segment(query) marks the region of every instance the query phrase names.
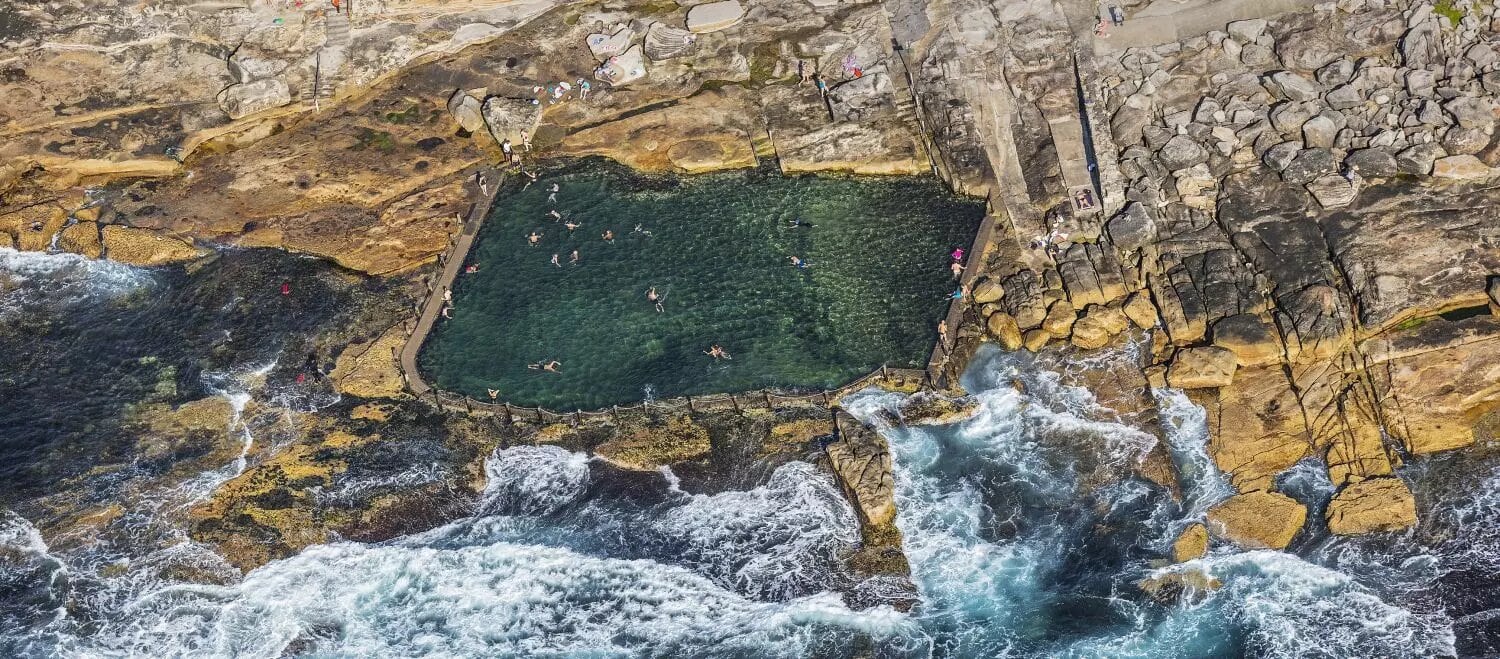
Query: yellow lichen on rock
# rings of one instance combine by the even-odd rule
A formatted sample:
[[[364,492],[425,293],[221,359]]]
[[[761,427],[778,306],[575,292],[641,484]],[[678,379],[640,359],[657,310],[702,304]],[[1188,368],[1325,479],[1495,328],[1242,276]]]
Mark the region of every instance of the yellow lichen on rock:
[[[648,471],[679,462],[700,458],[707,455],[711,448],[708,430],[685,415],[672,418],[665,425],[650,425],[634,428],[595,448],[595,453],[599,457],[619,467],[633,470]]]
[[[134,265],[155,266],[191,260],[204,256],[207,252],[182,239],[164,235],[151,230],[117,225],[107,225],[102,230],[104,256],[111,260]]]
[[[362,398],[393,398],[401,395],[404,390],[404,382],[396,355],[406,340],[405,331],[398,325],[388,329],[373,342],[352,344],[344,349],[338,356],[330,376],[341,393]]]

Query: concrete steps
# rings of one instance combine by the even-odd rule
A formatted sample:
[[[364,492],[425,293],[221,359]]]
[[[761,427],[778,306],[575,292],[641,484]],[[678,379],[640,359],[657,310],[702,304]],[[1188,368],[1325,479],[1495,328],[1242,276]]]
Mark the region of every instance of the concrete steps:
[[[321,24],[324,34],[323,46],[316,55],[313,74],[301,89],[301,95],[307,108],[318,109],[323,101],[331,99],[335,96],[340,78],[340,73],[347,58],[347,48],[352,42],[350,23],[346,15],[339,13],[325,14]]]

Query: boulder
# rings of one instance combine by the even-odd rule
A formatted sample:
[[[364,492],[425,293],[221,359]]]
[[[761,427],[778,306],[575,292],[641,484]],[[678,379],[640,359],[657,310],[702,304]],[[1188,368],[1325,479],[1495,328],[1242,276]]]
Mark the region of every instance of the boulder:
[[[1277,41],[1275,48],[1277,56],[1283,65],[1290,69],[1301,71],[1314,71],[1344,56],[1347,48],[1335,40],[1329,29],[1323,26],[1317,26],[1288,34]]]
[[[976,304],[987,304],[999,301],[1004,298],[1005,292],[1002,284],[994,278],[986,277],[973,287],[972,298]]]
[[[694,6],[689,9],[686,18],[686,28],[693,33],[707,33],[726,29],[740,22],[746,13],[738,0],[723,0],[718,2],[711,2]]]
[[[609,84],[613,87],[620,87],[645,77],[648,71],[643,49],[639,44],[631,47],[624,53],[612,59],[607,63],[596,70],[596,79]]]
[[[1300,139],[1302,127],[1308,120],[1317,115],[1317,108],[1316,104],[1287,101],[1276,105],[1268,114],[1268,118],[1273,128],[1284,136],[1295,139]]]
[[[1238,365],[1246,367],[1280,363],[1283,354],[1282,347],[1278,338],[1272,327],[1253,314],[1238,314],[1223,318],[1214,323],[1212,330],[1212,340],[1214,345],[1233,352]]]
[[[1497,114],[1500,110],[1500,104],[1496,103],[1494,99],[1487,97],[1470,97],[1464,96],[1447,101],[1442,107],[1461,126],[1466,128],[1489,129],[1494,127]]]
[[[1322,148],[1313,148],[1300,151],[1280,173],[1284,181],[1296,185],[1304,185],[1322,176],[1337,173],[1338,169],[1338,161],[1330,149]]]
[[[1432,177],[1461,180],[1468,180],[1489,178],[1493,176],[1493,171],[1490,167],[1473,155],[1466,154],[1444,157],[1436,160],[1431,173]]]
[[[1072,305],[1065,300],[1058,300],[1051,305],[1041,324],[1041,328],[1053,336],[1060,337],[1066,337],[1071,331],[1074,324],[1077,319],[1077,315]]]
[[[1079,348],[1090,350],[1102,348],[1109,344],[1111,337],[1108,324],[1099,318],[1086,316],[1076,322],[1072,328],[1071,342]]]
[[[1001,347],[1008,351],[1014,351],[1020,349],[1024,344],[1022,333],[1014,318],[1008,314],[1001,312],[997,312],[990,315],[986,323],[989,333]]]
[[[1144,204],[1132,200],[1109,220],[1106,227],[1111,242],[1124,253],[1131,253],[1153,242],[1156,237],[1156,228],[1154,220]]]
[[[1179,350],[1167,372],[1167,381],[1170,386],[1184,389],[1224,387],[1231,383],[1237,367],[1237,356],[1229,350],[1218,346],[1190,348]]]
[[[1026,332],[1023,336],[1023,345],[1028,351],[1035,352],[1040,350],[1051,340],[1052,336],[1044,330],[1040,329],[1033,329]]]
[[[1338,128],[1330,118],[1322,115],[1318,115],[1311,118],[1302,125],[1301,130],[1305,147],[1310,148],[1333,148]]]
[[[1275,93],[1285,99],[1299,102],[1316,100],[1320,95],[1321,91],[1317,83],[1305,77],[1289,71],[1279,71],[1267,77],[1267,86]]]
[[[1139,291],[1130,295],[1122,309],[1125,315],[1138,327],[1142,329],[1150,329],[1157,326],[1159,322],[1157,310],[1146,292]]]
[[[1414,525],[1418,519],[1413,494],[1401,479],[1394,477],[1379,477],[1364,480],[1348,485],[1338,492],[1328,504],[1326,518],[1330,532],[1340,535],[1351,535],[1400,530]]]
[[[1201,523],[1194,523],[1183,530],[1173,544],[1172,549],[1172,561],[1179,563],[1197,559],[1205,555],[1207,551],[1209,542],[1209,535],[1206,526]]]
[[[1500,317],[1500,276],[1496,276],[1489,279],[1487,288],[1488,304],[1492,315]]]
[[[1208,151],[1192,138],[1185,135],[1175,135],[1162,148],[1158,155],[1164,166],[1170,170],[1184,169],[1207,160],[1209,155]]]
[[[102,231],[103,255],[113,261],[143,266],[155,266],[191,260],[207,255],[208,251],[196,247],[188,241],[154,232],[148,229],[107,224]]]
[[[1358,107],[1364,103],[1364,96],[1355,85],[1345,84],[1330,90],[1324,97],[1329,106],[1336,110],[1346,110]]]
[[[976,415],[980,406],[977,400],[971,397],[951,398],[932,391],[921,391],[911,395],[898,406],[897,411],[903,423],[910,425],[946,425],[966,420]]]
[[[1335,87],[1346,84],[1353,78],[1355,71],[1354,62],[1347,58],[1341,58],[1317,70],[1315,77],[1319,84],[1328,87]]]
[[[1345,159],[1343,164],[1346,168],[1364,178],[1394,176],[1398,171],[1396,160],[1389,150],[1384,148],[1368,148],[1352,151]]]
[[[1225,26],[1227,34],[1243,44],[1255,43],[1261,35],[1265,33],[1268,23],[1266,19],[1249,19],[1230,22]]]
[[[472,134],[478,132],[485,127],[485,122],[482,102],[464,90],[460,89],[454,92],[450,97],[447,103],[448,110],[462,129]]]
[[[498,143],[509,140],[514,144],[522,143],[522,135],[531,133],[537,126],[541,113],[541,106],[532,103],[527,99],[518,99],[495,96],[485,100],[482,109],[485,124],[493,139]]]
[[[618,27],[613,33],[596,33],[586,36],[586,42],[595,61],[601,62],[624,53],[630,46],[635,35],[634,30],[627,25]]]
[[[1444,133],[1440,143],[1447,153],[1452,155],[1479,154],[1489,146],[1491,141],[1491,135],[1479,128],[1466,128],[1462,126],[1452,126]]]
[[[1441,146],[1434,143],[1426,143],[1411,146],[1397,153],[1395,157],[1397,167],[1400,172],[1424,176],[1431,174],[1436,160],[1446,155]]]
[[[1301,529],[1306,519],[1306,508],[1295,500],[1282,494],[1265,491],[1255,491],[1233,496],[1210,509],[1207,514],[1207,525],[1214,535],[1249,549],[1285,549]]]
[[[1301,143],[1288,141],[1277,144],[1267,149],[1262,156],[1263,163],[1274,172],[1282,172],[1289,166],[1301,150]]]
[[[220,108],[232,119],[236,120],[262,111],[290,104],[292,100],[288,85],[279,78],[267,78],[246,83],[234,85],[225,90],[219,97]]]
[[[854,503],[864,523],[871,526],[879,526],[892,522],[895,514],[894,487],[894,474],[887,443],[876,431],[843,412],[836,412],[837,440],[824,445],[831,466],[841,485]]]
[[[1330,174],[1321,176],[1306,184],[1305,187],[1323,209],[1332,209],[1347,206],[1353,201],[1357,194],[1359,189],[1355,182],[1340,175]]]
[[[648,29],[643,44],[645,54],[653,61],[658,62],[692,54],[695,50],[697,37],[690,31],[673,27],[661,22],[655,22]]]

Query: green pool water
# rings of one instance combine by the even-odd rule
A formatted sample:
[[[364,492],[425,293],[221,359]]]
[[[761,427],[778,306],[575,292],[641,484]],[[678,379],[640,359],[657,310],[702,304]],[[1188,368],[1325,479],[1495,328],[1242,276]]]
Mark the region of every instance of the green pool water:
[[[955,283],[949,268],[952,248],[968,245],[983,215],[983,203],[951,195],[933,177],[863,178],[787,177],[761,170],[686,177],[645,177],[610,164],[591,162],[544,174],[534,184],[519,176],[509,179],[467,259],[480,270],[460,275],[454,286],[452,318],[437,325],[420,352],[419,366],[433,385],[484,400],[490,387],[514,405],[589,409],[653,398],[755,390],[767,387],[822,389],[840,385],[882,365],[923,366]],[[527,365],[555,359],[562,363],[559,374],[532,370]],[[582,226],[572,233],[546,214],[553,209]],[[717,343],[733,358],[717,361],[703,353]],[[645,296],[651,286],[664,296],[662,313]],[[790,263],[793,255],[811,264],[802,270]],[[527,244],[532,231],[544,235],[537,246]],[[553,183],[560,187],[555,204],[547,200]],[[606,229],[616,234],[612,244],[601,238]],[[792,227],[794,218],[813,226]],[[580,262],[568,263],[575,249]]]

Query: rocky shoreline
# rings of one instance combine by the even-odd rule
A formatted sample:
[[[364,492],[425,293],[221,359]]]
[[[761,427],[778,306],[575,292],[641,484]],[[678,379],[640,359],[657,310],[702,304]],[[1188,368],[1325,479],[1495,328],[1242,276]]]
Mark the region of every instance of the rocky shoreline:
[[[41,37],[0,34],[13,63],[0,67],[0,246],[66,252],[136,264],[202,263],[223,247],[270,247],[329,260],[351,277],[393,282],[383,294],[395,307],[413,306],[433,263],[459,230],[469,202],[460,173],[500,158],[500,141],[532,142],[524,162],[597,154],[645,171],[694,173],[776,160],[785,172],[938,173],[956,190],[990,198],[1000,229],[988,249],[946,369],[952,383],[982,342],[1073,358],[1138,340],[1148,347],[1139,370],[1090,374],[1105,400],[1155,430],[1153,391],[1180,387],[1209,412],[1210,455],[1238,492],[1181,535],[1169,558],[1188,561],[1218,544],[1285,549],[1305,530],[1307,506],[1277,490],[1277,476],[1303,459],[1320,459],[1338,490],[1319,523],[1335,534],[1383,533],[1416,524],[1417,505],[1399,470],[1414,460],[1491,439],[1500,370],[1500,221],[1495,221],[1500,15],[1487,4],[1345,0],[1302,13],[1236,21],[1179,42],[1115,50],[1092,34],[1092,15],[1071,5],[943,0],[872,3],[752,2],[732,26],[685,36],[691,8],[671,3],[581,4],[482,2],[458,8],[415,0],[357,4],[352,16],[163,4],[145,19],[125,10],[102,17],[118,34],[79,29],[85,13],[70,4],[18,13]],[[797,455],[825,461],[860,510],[867,547],[848,561],[859,572],[906,575],[892,516],[890,456],[878,434],[847,425],[811,418],[660,418],[640,427],[501,426],[432,411],[405,394],[390,346],[399,345],[400,325],[387,313],[322,339],[335,363],[329,382],[347,401],[315,412],[275,411],[298,419],[293,437],[276,451],[257,445],[248,467],[192,511],[192,533],[244,570],[339,537],[376,540],[435,525],[469,507],[483,488],[483,459],[495,446],[534,441],[594,452],[628,471],[671,467],[702,488],[754,483],[752,472]],[[415,487],[391,483],[336,503],[320,497],[412,445],[440,456],[446,472]],[[190,442],[212,402],[181,402],[137,417],[136,426]],[[593,98],[553,104],[534,89],[585,77],[596,80]],[[611,86],[593,75],[609,56],[640,63],[640,74]],[[1137,464],[1134,476],[1175,488],[1170,459]],[[827,98],[797,76],[800,59],[831,81]],[[98,515],[74,515],[44,530],[67,534]],[[112,99],[95,95],[103,80],[126,79]],[[625,44],[601,59],[591,36]],[[316,80],[329,61],[338,73],[329,90]]]

